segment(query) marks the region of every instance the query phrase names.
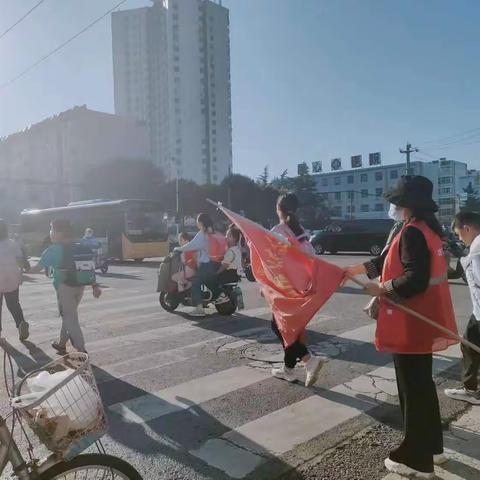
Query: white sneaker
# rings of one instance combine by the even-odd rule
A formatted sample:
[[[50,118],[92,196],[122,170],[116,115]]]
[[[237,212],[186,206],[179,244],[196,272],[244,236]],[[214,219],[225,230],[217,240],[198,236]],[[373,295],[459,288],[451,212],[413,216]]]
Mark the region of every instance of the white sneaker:
[[[289,382],[293,382],[296,381],[295,371],[293,368],[289,368],[284,366],[276,368],[272,368],[272,376],[276,377],[277,378],[285,380]]]
[[[206,315],[206,313],[204,307],[199,305],[200,306],[194,307],[189,313],[188,311],[188,315],[195,317],[205,317]]]
[[[433,472],[429,473],[418,471],[404,464],[398,463],[394,461],[387,457],[384,462],[386,468],[391,472],[397,473],[399,475],[406,477],[410,477],[424,479],[431,479],[435,478],[435,474]]]
[[[439,454],[435,454],[433,457],[433,461],[435,465],[442,465],[448,461],[450,459],[443,453]]]
[[[467,390],[463,385],[461,388],[455,389],[445,389],[444,391],[445,395],[449,397],[454,399],[464,401],[476,405],[480,405],[480,391]]]
[[[227,303],[231,300],[229,298],[225,293],[221,293],[218,297],[214,302],[214,304],[218,305],[222,304]]]
[[[318,379],[320,370],[321,370],[324,364],[323,360],[317,357],[312,355],[310,359],[305,363],[306,375],[305,386],[308,387],[312,386]]]

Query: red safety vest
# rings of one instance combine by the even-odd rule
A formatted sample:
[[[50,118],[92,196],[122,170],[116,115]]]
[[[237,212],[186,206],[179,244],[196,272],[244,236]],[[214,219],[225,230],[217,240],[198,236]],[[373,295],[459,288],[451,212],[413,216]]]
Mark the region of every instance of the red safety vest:
[[[185,252],[184,255],[185,261],[185,265],[189,267],[193,270],[196,271],[197,267],[197,252],[195,251],[191,251],[189,252]]]
[[[404,305],[445,327],[456,334],[457,330],[452,302],[448,283],[446,262],[444,257],[441,239],[423,222],[415,222],[405,226],[392,242],[385,260],[382,275],[382,283],[402,276],[404,272],[400,257],[400,239],[405,228],[417,228],[423,233],[430,253],[431,272],[429,286],[425,292],[405,301]],[[438,329],[380,299],[380,307],[375,342],[377,350],[395,353],[418,354],[424,354],[447,349],[451,345],[459,342]]]
[[[208,253],[209,257],[212,262],[220,263],[223,259],[227,250],[227,243],[226,238],[222,235],[217,233],[213,233],[208,235],[209,245]]]

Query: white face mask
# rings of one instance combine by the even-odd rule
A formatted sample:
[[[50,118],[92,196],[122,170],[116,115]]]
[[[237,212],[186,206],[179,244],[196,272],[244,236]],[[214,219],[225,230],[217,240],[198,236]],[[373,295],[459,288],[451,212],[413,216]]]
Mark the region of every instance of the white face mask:
[[[388,214],[389,217],[396,222],[399,222],[404,220],[403,209],[393,204],[390,204],[390,206]]]

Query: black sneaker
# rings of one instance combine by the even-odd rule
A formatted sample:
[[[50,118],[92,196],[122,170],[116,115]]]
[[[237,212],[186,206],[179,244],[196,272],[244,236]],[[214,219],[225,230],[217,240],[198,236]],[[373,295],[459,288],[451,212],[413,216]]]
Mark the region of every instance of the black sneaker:
[[[67,355],[67,352],[66,347],[62,347],[58,342],[54,341],[51,344],[52,348],[56,350],[57,354],[63,356]]]

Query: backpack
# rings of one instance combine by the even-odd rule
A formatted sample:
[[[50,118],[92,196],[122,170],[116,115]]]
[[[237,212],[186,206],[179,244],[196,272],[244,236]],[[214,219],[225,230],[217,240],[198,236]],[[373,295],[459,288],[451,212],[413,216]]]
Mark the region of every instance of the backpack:
[[[75,243],[64,246],[64,253],[62,273],[62,283],[72,287],[93,285],[96,283],[95,266],[95,261],[93,252],[89,247],[80,243]]]
[[[212,262],[220,263],[222,261],[227,250],[227,243],[226,238],[222,235],[217,233],[213,233],[208,235],[209,245],[208,249],[208,253],[209,257]]]

